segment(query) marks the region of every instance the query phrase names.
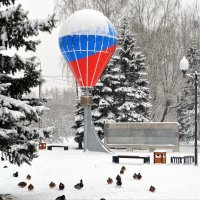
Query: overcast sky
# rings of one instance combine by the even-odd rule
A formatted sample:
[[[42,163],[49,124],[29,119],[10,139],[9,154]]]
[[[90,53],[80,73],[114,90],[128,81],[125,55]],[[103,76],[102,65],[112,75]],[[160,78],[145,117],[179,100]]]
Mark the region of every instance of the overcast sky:
[[[47,82],[43,84],[42,89],[48,88],[56,86],[60,88],[67,87],[67,82],[63,80],[62,75],[62,68],[59,64],[61,55],[60,52],[58,45],[58,36],[60,25],[57,25],[57,28],[50,34],[46,33],[42,33],[37,37],[42,41],[41,44],[37,46],[37,51],[34,55],[38,57],[39,58],[41,62],[42,74],[46,81]],[[18,0],[17,3],[21,3],[24,9],[29,11],[28,15],[30,19],[45,19],[48,15],[53,13],[54,7],[54,0]],[[33,53],[24,54],[23,52],[19,52],[22,54],[26,57],[30,55],[32,55]],[[33,91],[38,91],[38,88]]]

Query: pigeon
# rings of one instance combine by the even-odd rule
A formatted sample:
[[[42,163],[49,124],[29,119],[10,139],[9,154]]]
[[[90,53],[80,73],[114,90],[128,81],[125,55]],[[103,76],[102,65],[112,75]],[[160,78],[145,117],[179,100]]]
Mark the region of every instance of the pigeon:
[[[122,183],[121,179],[119,179],[118,181],[117,179],[116,185],[119,187],[121,187]]]
[[[126,169],[124,165],[123,167],[122,165],[121,170],[125,171]]]
[[[138,173],[137,177],[139,181],[142,177],[140,173]]]
[[[133,179],[138,179],[138,175],[135,173],[134,172]]]
[[[57,185],[53,182],[51,182],[49,185],[50,188],[53,188]]]
[[[18,183],[18,187],[19,186],[22,188],[26,187],[27,183],[25,182],[22,182]]]
[[[120,175],[117,175],[116,180],[121,180],[121,179]]]
[[[74,187],[74,188],[79,190],[79,189],[83,188],[84,184],[83,186],[83,182],[81,178],[80,183],[76,184]]]
[[[16,173],[13,173],[13,177],[18,177],[18,172],[14,172]]]
[[[154,186],[150,186],[149,191],[151,192],[155,192],[155,190],[156,190]]]
[[[9,167],[5,165],[3,168],[7,168]]]
[[[63,196],[59,196],[54,200],[66,200],[65,195],[61,195]]]
[[[26,178],[29,180],[31,179],[31,176],[28,174]]]
[[[35,188],[34,187],[31,183],[28,187],[28,190],[31,191]]]
[[[120,170],[120,174],[124,174],[124,170]]]
[[[63,190],[65,186],[63,185],[65,184],[61,183],[59,185],[59,189],[62,190]]]
[[[109,184],[112,184],[113,182],[113,180],[109,177],[107,180],[108,185]]]

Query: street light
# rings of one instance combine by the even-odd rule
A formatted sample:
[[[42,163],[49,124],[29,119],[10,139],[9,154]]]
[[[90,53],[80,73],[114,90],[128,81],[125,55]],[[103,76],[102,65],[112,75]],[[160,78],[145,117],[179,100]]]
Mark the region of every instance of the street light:
[[[197,141],[197,79],[198,73],[195,71],[194,75],[191,76],[194,78],[195,84],[195,126],[194,141],[195,139],[194,144],[194,163],[196,167],[198,164],[198,156]],[[180,68],[183,73],[184,78],[185,76],[185,75],[189,67],[189,63],[185,56],[184,56],[180,62]]]

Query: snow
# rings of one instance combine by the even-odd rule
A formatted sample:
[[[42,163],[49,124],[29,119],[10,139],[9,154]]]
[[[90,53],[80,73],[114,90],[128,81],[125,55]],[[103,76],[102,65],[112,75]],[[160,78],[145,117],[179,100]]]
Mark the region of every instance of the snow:
[[[151,159],[151,164],[143,164],[142,161],[130,159],[121,159],[119,164],[112,163],[112,155],[103,153],[91,152],[85,152],[75,149],[76,146],[69,140],[67,145],[69,145],[69,150],[64,152],[62,148],[54,149],[52,151],[42,150],[38,151],[40,156],[33,161],[31,166],[25,164],[20,167],[14,165],[10,165],[7,161],[0,161],[0,172],[1,176],[0,187],[0,194],[11,194],[19,200],[54,200],[56,197],[64,194],[68,200],[100,200],[100,198],[104,198],[107,200],[152,199],[199,199],[200,195],[199,185],[200,175],[200,167],[196,167],[193,165],[186,165],[170,164],[170,156],[177,155],[193,155],[193,145],[187,145],[181,146],[181,153],[177,153],[167,152],[167,164],[153,164],[153,153],[146,151],[139,151],[128,152],[120,150],[114,152],[118,154],[135,155],[150,155]],[[115,179],[119,172],[123,164],[127,169],[122,176],[122,187],[118,189],[115,185]],[[25,188],[20,188],[16,185],[21,181],[25,181],[34,185],[34,190],[30,192]],[[73,186],[81,180],[83,178],[84,188],[80,190],[75,190]],[[135,180],[132,177],[134,173],[138,173],[140,172],[143,178],[139,181]],[[59,191],[58,186],[61,181],[65,184],[65,188],[63,191]],[[50,189],[48,185],[52,181],[58,185],[54,189]],[[114,181],[112,185],[108,185],[106,181],[108,177],[111,177]],[[148,189],[152,185],[156,187],[156,192],[154,193],[149,192]],[[17,171],[19,172],[19,177],[15,178],[11,175]],[[30,181],[26,180],[27,173],[33,177]],[[4,164],[8,166],[8,168],[3,168]]]
[[[85,10],[81,10],[77,11],[68,17],[63,24],[60,31],[59,36],[60,37],[67,35],[83,35],[81,34],[88,35],[96,35],[107,36],[111,37],[116,38],[116,32],[114,27],[108,18],[98,11],[90,9],[83,9]],[[114,32],[112,31],[110,30],[114,30]]]
[[[0,94],[0,99],[2,106],[8,107],[9,108],[16,107],[14,108],[18,108],[21,110],[19,111],[24,111],[29,114],[35,114],[37,117],[36,109],[31,106],[30,106],[23,102],[22,101],[11,98],[1,95]],[[10,111],[10,114],[13,114],[13,117],[16,116],[20,117],[18,112]],[[8,110],[6,110],[2,108],[1,109],[0,113],[7,111]]]

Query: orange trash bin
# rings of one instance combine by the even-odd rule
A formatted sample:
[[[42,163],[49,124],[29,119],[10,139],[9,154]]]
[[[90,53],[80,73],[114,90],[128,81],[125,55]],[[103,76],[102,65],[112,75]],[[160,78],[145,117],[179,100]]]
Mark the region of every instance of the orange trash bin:
[[[46,148],[46,143],[40,142],[39,145],[39,150],[47,149]]]
[[[154,151],[154,164],[157,163],[167,164],[166,163],[166,152],[160,152],[156,151],[155,153]]]

